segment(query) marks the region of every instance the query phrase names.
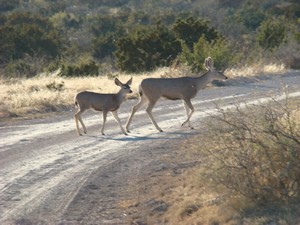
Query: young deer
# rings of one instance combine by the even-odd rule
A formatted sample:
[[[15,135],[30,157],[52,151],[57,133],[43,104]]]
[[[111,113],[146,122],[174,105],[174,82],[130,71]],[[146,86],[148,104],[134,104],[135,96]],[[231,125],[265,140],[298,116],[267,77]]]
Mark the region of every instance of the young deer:
[[[149,103],[148,104],[146,111],[152,122],[158,131],[162,132],[162,130],[157,124],[152,114],[152,110],[155,104],[161,96],[170,100],[177,100],[182,99],[186,110],[187,118],[182,125],[183,127],[186,123],[192,130],[193,128],[190,123],[190,119],[194,111],[194,108],[191,102],[191,99],[194,98],[199,90],[202,89],[209,83],[213,80],[217,80],[228,79],[225,75],[215,70],[213,66],[213,61],[211,57],[205,58],[205,66],[208,71],[203,75],[199,77],[191,77],[169,78],[152,78],[144,79],[139,86],[140,100],[133,108],[130,116],[126,124],[126,129],[129,133],[129,127],[131,123],[133,117],[137,110],[141,108],[145,103]]]
[[[82,120],[81,115],[83,112],[89,109],[93,109],[97,111],[103,111],[103,123],[101,131],[102,135],[104,135],[104,129],[107,115],[109,111],[110,111],[119,125],[123,134],[127,135],[121,124],[120,120],[117,114],[117,110],[118,110],[121,104],[125,100],[125,96],[129,93],[132,93],[130,86],[132,82],[132,78],[124,84],[116,78],[114,81],[116,85],[121,87],[119,92],[115,94],[106,94],[90,92],[86,91],[78,93],[74,98],[76,107],[78,105],[78,110],[74,115],[76,126],[76,128],[78,135],[82,135],[79,130],[78,121],[79,120],[82,126],[84,133],[86,133],[86,128]]]

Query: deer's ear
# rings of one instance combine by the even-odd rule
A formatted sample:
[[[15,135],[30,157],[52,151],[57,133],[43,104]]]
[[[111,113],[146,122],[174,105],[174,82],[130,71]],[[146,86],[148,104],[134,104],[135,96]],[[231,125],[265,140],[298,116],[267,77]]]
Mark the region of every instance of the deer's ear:
[[[127,81],[126,85],[127,83],[127,85],[131,85],[132,83],[133,78],[131,76],[131,79]]]
[[[206,58],[208,59],[208,64],[210,68],[213,68],[214,66],[213,59],[210,57]]]
[[[214,67],[213,63],[213,59],[211,57],[207,57],[205,60],[205,67],[207,70],[211,70],[214,68],[213,65]]]
[[[114,80],[116,85],[118,86],[122,86],[123,85],[121,81],[120,82],[118,78],[114,78],[116,79]]]
[[[208,59],[207,57],[205,60],[205,61],[204,65],[205,63],[205,68],[208,70],[210,70]]]

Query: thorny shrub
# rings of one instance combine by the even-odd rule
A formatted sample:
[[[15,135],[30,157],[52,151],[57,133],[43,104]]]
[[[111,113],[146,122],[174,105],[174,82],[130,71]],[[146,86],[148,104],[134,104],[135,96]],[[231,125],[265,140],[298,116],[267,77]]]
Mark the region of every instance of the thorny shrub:
[[[211,115],[210,126],[206,139],[202,140],[203,145],[200,150],[204,152],[206,159],[203,168],[200,172],[202,177],[213,187],[220,190],[229,190],[226,193],[233,197],[242,196],[253,202],[260,203],[275,202],[286,202],[299,199],[300,195],[300,124],[300,115],[299,104],[291,103],[290,99],[286,98],[285,101],[281,102],[275,100],[267,105],[256,105],[246,106],[236,105],[236,110],[226,110],[218,108],[218,115]]]

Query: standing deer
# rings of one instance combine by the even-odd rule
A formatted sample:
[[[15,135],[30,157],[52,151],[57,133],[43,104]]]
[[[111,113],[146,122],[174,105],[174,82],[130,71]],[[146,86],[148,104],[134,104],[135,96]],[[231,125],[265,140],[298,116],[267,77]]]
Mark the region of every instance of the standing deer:
[[[187,124],[192,130],[193,128],[190,122],[190,118],[194,112],[194,108],[191,102],[191,99],[194,98],[199,90],[205,88],[205,86],[213,80],[219,80],[228,79],[225,75],[215,70],[213,66],[213,61],[211,57],[205,58],[205,66],[208,71],[200,77],[191,77],[169,78],[152,78],[144,79],[141,83],[139,87],[140,101],[133,108],[130,116],[126,124],[126,129],[129,133],[129,127],[132,121],[134,114],[146,103],[148,103],[146,111],[153,124],[158,131],[162,132],[162,129],[158,125],[155,120],[152,114],[152,110],[155,104],[159,100],[160,96],[170,100],[177,100],[182,99],[186,110],[187,118],[183,123],[182,126]]]
[[[107,115],[109,111],[110,111],[119,125],[123,134],[127,135],[126,131],[122,127],[120,120],[117,114],[117,110],[118,110],[121,104],[125,100],[125,96],[129,93],[132,93],[130,86],[132,82],[132,78],[124,84],[116,78],[114,81],[116,85],[121,87],[120,92],[113,94],[105,94],[85,91],[77,94],[74,99],[76,107],[78,105],[78,110],[74,116],[76,125],[76,129],[79,136],[82,135],[79,130],[78,121],[79,120],[82,126],[84,133],[86,133],[86,128],[82,120],[81,115],[84,112],[89,109],[93,109],[97,111],[103,111],[103,123],[101,131],[102,135],[104,135],[104,129]]]

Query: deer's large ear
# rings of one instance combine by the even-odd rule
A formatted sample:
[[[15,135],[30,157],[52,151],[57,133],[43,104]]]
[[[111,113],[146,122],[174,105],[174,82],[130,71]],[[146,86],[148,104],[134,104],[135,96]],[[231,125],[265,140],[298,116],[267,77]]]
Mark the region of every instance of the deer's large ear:
[[[116,85],[118,86],[122,86],[123,85],[121,81],[117,78],[114,79],[116,80],[114,80]]]
[[[207,57],[205,60],[205,63],[204,64],[206,69],[209,70],[210,70],[208,59]]]
[[[128,80],[126,84],[129,85],[133,84],[132,83],[133,78],[131,76],[130,80]]]
[[[208,59],[208,64],[211,69],[215,67],[214,66],[213,59],[210,57],[206,58]]]
[[[214,68],[213,65],[213,59],[211,57],[207,57],[205,60],[205,68],[208,70],[212,70]]]

